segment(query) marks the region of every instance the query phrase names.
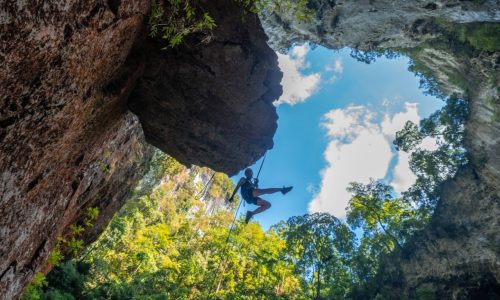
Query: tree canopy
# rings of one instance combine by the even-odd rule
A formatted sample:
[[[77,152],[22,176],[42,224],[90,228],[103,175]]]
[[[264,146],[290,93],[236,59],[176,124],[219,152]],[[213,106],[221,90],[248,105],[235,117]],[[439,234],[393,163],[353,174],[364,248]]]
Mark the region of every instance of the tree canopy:
[[[348,205],[346,222],[326,213],[307,214],[282,221],[265,231],[255,221],[245,226],[240,219],[233,225],[233,214],[240,198],[233,203],[225,201],[235,186],[226,175],[196,166],[188,168],[163,153],[156,151],[150,164],[150,169],[125,205],[113,218],[108,227],[97,241],[85,248],[79,238],[97,216],[98,211],[90,207],[84,224],[72,225],[72,237],[60,239],[48,262],[56,266],[46,277],[40,273],[36,274],[32,284],[25,291],[24,299],[312,299],[358,299],[375,296],[377,288],[374,281],[379,271],[380,259],[397,248],[403,249],[406,241],[416,232],[426,226],[438,198],[440,184],[455,174],[456,170],[467,161],[463,143],[463,127],[467,114],[467,103],[456,97],[450,97],[445,107],[417,125],[410,122],[397,134],[394,143],[398,149],[411,153],[410,167],[417,177],[416,183],[401,195],[397,195],[391,187],[379,181],[371,180],[368,184],[352,183],[347,190],[353,194]],[[422,147],[425,138],[433,138],[437,146],[434,151]]]

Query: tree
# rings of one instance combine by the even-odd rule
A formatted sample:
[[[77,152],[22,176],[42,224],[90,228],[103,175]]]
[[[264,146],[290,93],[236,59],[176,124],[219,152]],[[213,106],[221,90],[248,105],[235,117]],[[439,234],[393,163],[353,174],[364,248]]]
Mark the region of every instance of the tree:
[[[350,280],[347,266],[354,247],[354,235],[345,224],[330,214],[322,213],[317,213],[313,214],[293,217],[286,221],[278,224],[274,228],[286,241],[288,252],[287,258],[293,262],[297,273],[300,274],[304,281],[305,288],[308,292],[309,297],[317,299],[323,299],[323,297],[334,298],[344,298],[348,290]]]
[[[231,299],[247,297],[253,299],[304,299],[300,283],[300,277],[295,274],[293,263],[282,259],[286,252],[286,242],[273,231],[264,232],[258,224],[253,223],[246,226],[236,226],[228,243],[227,239],[236,203],[221,206],[208,215],[204,206],[208,203],[222,203],[226,197],[226,193],[234,188],[229,178],[223,174],[215,173],[207,188],[208,193],[199,193],[204,187],[199,178],[210,178],[214,171],[205,168],[195,167],[188,169],[166,155],[157,154],[152,162],[149,172],[133,195],[111,222],[100,238],[78,259],[71,260],[54,269],[46,279],[41,278],[37,286],[29,291],[29,299]]]
[[[399,197],[395,197],[392,187],[371,179],[369,184],[352,183],[348,189],[353,195],[349,202],[347,210],[347,222],[353,230],[362,229],[361,239],[351,262],[354,298],[358,298],[368,289],[378,271],[379,261],[382,256],[392,251],[396,247],[402,250],[405,242],[414,232],[423,228],[430,218],[429,210],[414,208],[406,199]]]
[[[354,229],[363,228],[363,238],[370,239],[372,244],[375,242],[384,246],[386,254],[396,247],[400,249],[407,238],[412,235],[414,231],[422,228],[427,222],[429,215],[426,211],[415,209],[404,198],[393,198],[393,189],[389,186],[371,179],[369,184],[351,183],[348,189],[353,195],[349,202],[347,210],[347,223]]]
[[[439,198],[439,185],[446,180],[454,176],[459,167],[467,163],[467,156],[463,143],[464,123],[466,122],[468,113],[468,103],[455,95],[448,98],[444,107],[427,118],[421,121],[420,126],[408,121],[402,130],[396,133],[396,137],[394,141],[396,149],[411,153],[410,164],[410,168],[417,177],[415,184],[407,191],[402,194],[404,198],[419,206],[430,211],[433,210]],[[438,147],[434,150],[428,150],[423,147],[423,143],[425,138],[432,138],[436,143]]]

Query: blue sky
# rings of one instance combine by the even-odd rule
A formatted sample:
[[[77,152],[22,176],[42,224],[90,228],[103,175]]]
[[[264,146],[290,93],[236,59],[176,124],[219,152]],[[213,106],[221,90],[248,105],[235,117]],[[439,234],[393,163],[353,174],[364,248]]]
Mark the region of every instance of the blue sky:
[[[284,75],[282,82],[284,90],[283,96],[276,102],[279,117],[278,128],[274,140],[274,148],[268,152],[260,178],[260,187],[280,187],[293,184],[294,190],[285,196],[280,193],[261,197],[272,202],[272,208],[254,217],[265,228],[290,217],[311,212],[328,212],[340,218],[345,217],[345,207],[350,195],[344,190],[350,181],[367,182],[369,178],[382,179],[393,185],[397,192],[403,191],[413,183],[414,178],[408,168],[408,154],[396,152],[392,144],[395,132],[401,129],[407,119],[417,122],[442,106],[444,102],[432,96],[425,96],[419,88],[418,78],[408,71],[409,58],[403,57],[392,59],[380,58],[374,63],[366,64],[351,58],[349,49],[334,51],[319,47],[312,48],[307,45],[297,45],[285,55],[279,54],[279,63]],[[256,207],[248,204],[240,209],[241,214]],[[260,164],[260,160],[252,167],[256,173]],[[236,182],[243,174],[231,178]],[[427,147],[432,148],[432,141],[427,141]]]

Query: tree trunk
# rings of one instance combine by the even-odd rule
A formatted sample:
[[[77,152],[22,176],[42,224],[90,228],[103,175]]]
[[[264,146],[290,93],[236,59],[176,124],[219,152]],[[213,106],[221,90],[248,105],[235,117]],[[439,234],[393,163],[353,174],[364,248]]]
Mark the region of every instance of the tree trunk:
[[[322,299],[320,297],[321,284],[320,279],[321,278],[320,275],[320,265],[318,262],[317,269],[317,280],[316,295],[316,299],[318,300]]]

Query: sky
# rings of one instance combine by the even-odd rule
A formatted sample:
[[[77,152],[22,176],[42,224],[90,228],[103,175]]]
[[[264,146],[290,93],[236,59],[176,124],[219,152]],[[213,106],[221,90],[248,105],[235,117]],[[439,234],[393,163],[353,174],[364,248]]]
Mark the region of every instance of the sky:
[[[277,131],[274,138],[274,148],[267,152],[266,160],[259,178],[261,188],[273,187],[294,186],[292,191],[284,196],[280,193],[261,196],[273,204],[270,209],[254,217],[265,229],[292,216],[318,212],[327,212],[339,218],[345,218],[345,211],[350,195],[346,190],[350,182],[368,183],[370,178],[381,180],[393,186],[396,192],[403,192],[416,180],[408,167],[409,154],[396,151],[392,143],[396,132],[401,130],[408,119],[416,123],[444,105],[443,101],[425,94],[419,88],[419,79],[408,70],[409,60],[406,56],[393,59],[380,58],[370,64],[360,62],[350,56],[350,49],[330,50],[319,46],[313,47],[306,44],[292,47],[287,54],[278,54],[279,65],[284,75],[282,80],[283,94],[275,103],[279,117]],[[240,209],[240,214],[257,207],[247,204]],[[252,167],[256,174],[260,165],[259,161]],[[231,179],[236,182],[244,174],[240,173]],[[431,149],[435,146],[429,139],[426,146]]]

